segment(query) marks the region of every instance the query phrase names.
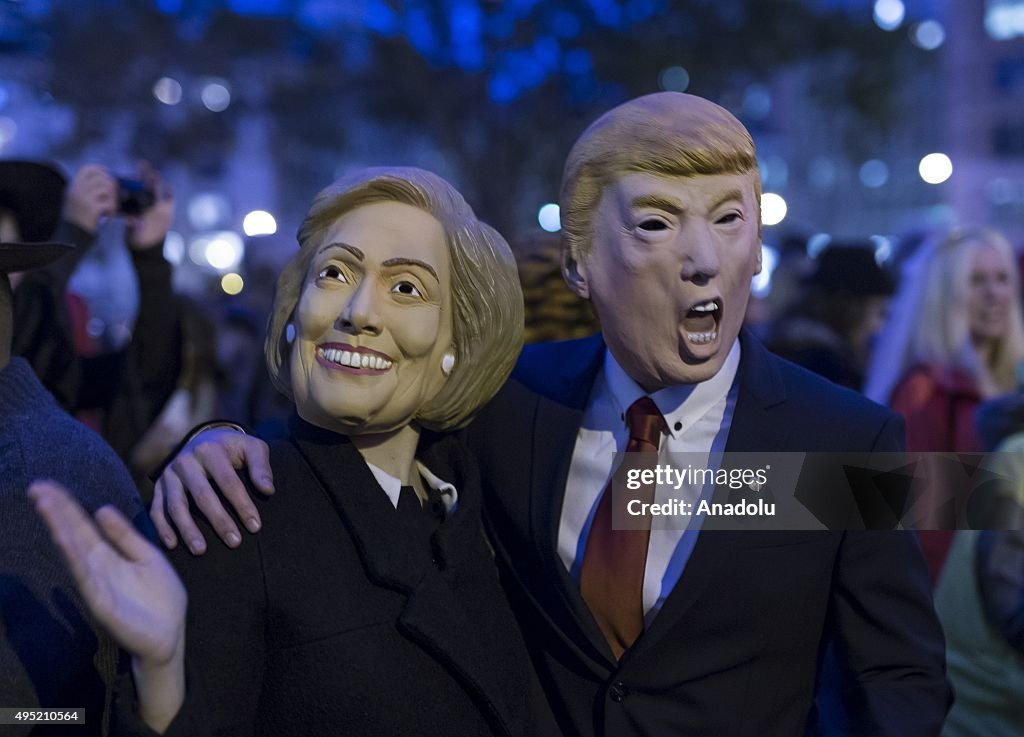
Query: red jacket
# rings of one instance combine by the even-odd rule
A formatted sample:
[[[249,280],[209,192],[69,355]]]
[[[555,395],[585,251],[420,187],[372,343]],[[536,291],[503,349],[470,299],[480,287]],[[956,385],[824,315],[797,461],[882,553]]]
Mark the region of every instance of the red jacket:
[[[983,399],[972,378],[961,370],[933,365],[920,364],[911,368],[895,388],[890,403],[891,408],[903,415],[906,423],[906,451],[913,452],[983,452],[983,447],[975,427],[975,411]],[[920,532],[921,545],[934,581],[938,578],[952,542],[954,530],[930,530]]]

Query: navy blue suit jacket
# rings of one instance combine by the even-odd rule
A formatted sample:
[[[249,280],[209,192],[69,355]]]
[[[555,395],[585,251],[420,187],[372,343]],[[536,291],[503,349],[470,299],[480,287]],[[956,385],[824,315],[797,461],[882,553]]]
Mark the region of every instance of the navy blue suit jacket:
[[[707,530],[701,533],[683,574],[652,624],[618,664],[557,555],[557,534],[571,457],[586,402],[603,360],[604,346],[600,335],[584,340],[526,346],[513,377],[465,433],[479,457],[485,489],[485,515],[505,584],[543,684],[565,734],[590,736],[672,735],[790,737],[815,729],[823,663],[828,651],[841,669],[841,696],[850,721],[841,728],[846,735],[937,736],[950,702],[941,629],[933,613],[928,576],[913,534],[900,532],[770,532]],[[743,333],[737,402],[726,451],[901,451],[904,427],[899,415],[769,354],[754,337]]]

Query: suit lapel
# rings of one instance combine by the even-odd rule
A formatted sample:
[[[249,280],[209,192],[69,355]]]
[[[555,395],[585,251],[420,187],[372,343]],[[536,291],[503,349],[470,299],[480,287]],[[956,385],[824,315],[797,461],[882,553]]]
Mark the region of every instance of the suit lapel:
[[[604,344],[599,335],[574,343],[565,360],[550,362],[560,373],[544,378],[544,396],[539,401],[534,420],[531,463],[531,522],[535,543],[542,557],[547,577],[552,586],[555,610],[547,612],[568,639],[568,644],[584,656],[583,661],[596,666],[595,674],[604,677],[613,660],[606,641],[558,555],[558,534],[572,457],[587,401],[604,359]]]
[[[753,452],[765,449],[772,427],[770,409],[785,400],[784,387],[774,360],[762,345],[745,329],[741,334],[741,359],[737,374],[738,390],[736,404],[726,444],[726,452]],[[679,579],[649,628],[626,654],[621,662],[623,666],[642,656],[644,652],[657,649],[661,640],[675,629],[678,623],[694,605],[716,575],[718,562],[724,551],[732,550],[744,540],[745,531],[725,530],[709,530],[700,532],[693,550]]]

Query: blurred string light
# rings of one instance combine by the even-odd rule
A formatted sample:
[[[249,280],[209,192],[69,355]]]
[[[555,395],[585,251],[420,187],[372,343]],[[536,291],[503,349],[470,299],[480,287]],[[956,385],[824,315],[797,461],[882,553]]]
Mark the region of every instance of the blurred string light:
[[[762,268],[759,274],[755,275],[752,281],[751,286],[752,294],[756,297],[763,298],[768,296],[771,291],[771,286],[772,276],[779,262],[779,251],[770,245],[762,245],[761,253],[762,255]]]
[[[939,184],[948,180],[952,173],[953,167],[951,160],[946,154],[940,153],[930,153],[922,158],[919,164],[919,174],[924,181],[930,184]]]
[[[1024,3],[1020,0],[988,0],[986,5],[984,25],[989,35],[996,40],[1005,40],[1024,35]]]
[[[18,127],[16,122],[10,117],[0,117],[0,148],[4,147],[13,140],[17,133]]]
[[[188,203],[187,212],[190,223],[197,230],[210,230],[228,219],[230,215],[230,207],[226,198],[218,193],[207,192],[195,195]]]
[[[560,216],[560,208],[558,204],[553,203],[549,203],[542,206],[538,212],[538,222],[542,229],[552,233],[557,232],[561,229]]]
[[[184,238],[179,232],[173,231],[169,231],[165,238],[163,250],[163,254],[166,260],[173,265],[177,265],[181,263],[185,254],[185,242]]]
[[[820,253],[831,243],[832,239],[831,235],[827,233],[816,233],[808,238],[806,246],[807,255],[811,258],[817,258]]]
[[[277,224],[273,215],[266,211],[260,210],[253,210],[246,215],[243,220],[243,230],[248,237],[271,235],[277,232]]]
[[[876,0],[874,6],[873,15],[874,21],[879,28],[888,31],[892,31],[898,28],[902,23],[905,17],[906,9],[902,0]]]
[[[231,272],[226,274],[222,277],[220,282],[222,290],[227,294],[233,296],[238,294],[244,289],[244,282],[241,276],[235,272]]]
[[[764,225],[769,226],[777,225],[783,221],[787,213],[787,205],[784,199],[779,195],[775,193],[764,193],[761,198],[761,211],[762,221]]]
[[[166,105],[176,105],[181,102],[183,94],[182,86],[179,82],[172,78],[166,76],[161,78],[153,85],[153,96],[160,102]]]
[[[660,72],[658,81],[661,89],[666,91],[685,92],[690,83],[690,74],[684,67],[676,65],[667,67]]]
[[[882,161],[877,159],[873,159],[865,162],[860,168],[859,173],[859,178],[864,186],[870,188],[879,188],[883,186],[887,183],[890,174],[888,165]]]
[[[226,83],[222,80],[213,80],[206,83],[203,87],[201,93],[201,100],[204,106],[209,110],[213,112],[221,112],[227,109],[231,102],[231,93]]]
[[[6,107],[10,101],[11,95],[10,85],[6,81],[0,80],[0,110]]]
[[[926,20],[914,26],[911,32],[910,37],[912,42],[921,49],[930,51],[938,48],[945,42],[945,31],[943,25],[939,22],[935,20]]]

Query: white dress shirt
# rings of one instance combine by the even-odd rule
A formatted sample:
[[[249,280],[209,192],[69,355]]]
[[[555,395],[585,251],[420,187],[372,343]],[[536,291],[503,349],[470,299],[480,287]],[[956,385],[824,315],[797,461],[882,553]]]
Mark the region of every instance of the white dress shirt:
[[[434,474],[423,464],[417,459],[416,466],[423,480],[433,489],[440,493],[441,500],[445,507],[446,515],[450,515],[454,510],[457,504],[458,498],[456,487],[452,484],[439,478]],[[402,484],[399,478],[370,463],[366,464],[396,509],[398,505]]]
[[[632,403],[646,394],[626,373],[606,348],[603,367],[591,391],[577,437],[565,490],[558,537],[558,554],[573,580],[578,583],[591,522],[601,495],[613,473],[614,453],[625,451],[628,441],[625,413]],[[708,380],[697,384],[668,387],[650,395],[666,420],[667,432],[660,444],[658,464],[669,464],[666,453],[701,454],[705,467],[717,469],[731,423],[736,393],[733,386],[740,358],[740,345],[736,339],[719,373]],[[685,529],[686,519],[654,516],[652,523],[643,590],[645,625],[649,625],[680,577],[696,541],[699,525],[694,524]],[[656,503],[680,497],[694,503],[705,490],[682,487],[679,491],[670,486],[658,486],[655,496]],[[697,456],[688,456],[686,461],[698,467]]]

